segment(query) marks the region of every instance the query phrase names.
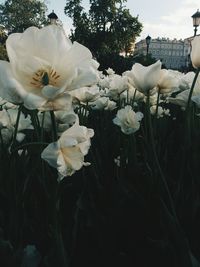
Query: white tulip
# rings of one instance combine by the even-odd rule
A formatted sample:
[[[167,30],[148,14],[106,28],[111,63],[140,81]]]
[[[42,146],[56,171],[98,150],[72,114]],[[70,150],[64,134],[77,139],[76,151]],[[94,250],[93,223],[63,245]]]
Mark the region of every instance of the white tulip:
[[[178,79],[169,71],[165,69],[164,69],[160,71],[160,78],[158,82],[157,87],[159,90],[161,94],[168,94],[172,92],[172,91],[178,87],[179,83],[178,84]]]
[[[72,43],[64,34],[61,28],[54,25],[50,25],[41,29],[34,27],[30,27],[22,33],[14,33],[9,36],[6,43],[7,50],[10,62],[0,61],[0,96],[11,102],[18,103],[23,103],[29,109],[53,110],[66,109],[70,109],[71,97],[67,92],[74,89],[94,84],[98,78],[97,68],[99,64],[93,60],[91,52],[87,48],[76,42]]]
[[[78,118],[76,122],[71,128],[63,132],[58,141],[50,144],[45,148],[41,155],[42,158],[49,163],[52,167],[57,168],[59,176],[59,180],[63,179],[66,176],[70,176],[76,171],[80,170],[84,166],[89,164],[84,161],[84,156],[87,154],[91,144],[90,139],[94,135],[94,131],[83,126],[79,125]]]
[[[137,89],[137,90],[146,95],[157,86],[158,82],[160,78],[161,72],[161,63],[162,62],[158,61],[157,62],[147,67],[137,63],[134,64],[131,71],[128,71],[124,73],[124,75],[129,77],[129,81],[131,85]]]

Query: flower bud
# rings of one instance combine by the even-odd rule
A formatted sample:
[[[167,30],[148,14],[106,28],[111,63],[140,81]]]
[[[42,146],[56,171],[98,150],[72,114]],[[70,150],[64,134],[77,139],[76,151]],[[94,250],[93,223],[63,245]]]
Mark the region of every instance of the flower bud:
[[[192,64],[194,68],[200,68],[200,36],[195,36],[193,40],[192,41],[192,45],[191,58]]]

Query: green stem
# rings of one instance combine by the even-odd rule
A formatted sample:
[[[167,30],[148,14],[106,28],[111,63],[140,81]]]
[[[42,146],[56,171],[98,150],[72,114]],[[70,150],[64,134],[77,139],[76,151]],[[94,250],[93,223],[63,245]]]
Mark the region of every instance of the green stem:
[[[44,126],[45,114],[45,110],[42,115],[41,129],[41,143],[43,141],[44,135]]]
[[[32,110],[30,111],[29,111],[31,118],[32,123],[36,134],[37,140],[39,140],[39,128],[37,114],[38,111],[36,110]]]
[[[156,165],[164,188],[166,192],[166,194],[168,198],[171,210],[172,213],[177,223],[178,224],[179,224],[178,221],[176,214],[176,213],[172,197],[169,190],[168,185],[166,181],[165,177],[163,173],[157,156],[156,150],[153,133],[152,123],[151,119],[150,106],[150,95],[148,91],[147,100],[147,121],[148,121],[150,144],[152,148],[152,152],[154,159]]]
[[[19,146],[16,147],[16,148],[12,150],[12,154],[14,155],[14,153],[21,149],[25,148],[29,146],[33,146],[37,145],[41,146],[42,145],[46,146],[50,144],[49,143],[43,142],[32,142],[24,144],[23,144]]]
[[[157,119],[158,110],[160,97],[160,89],[158,89],[158,93],[156,105],[155,118]]]
[[[133,107],[131,108],[134,108],[134,104],[136,96],[137,90],[138,89],[135,89],[133,97],[131,106]]]
[[[22,105],[20,105],[18,109],[17,117],[15,125],[15,129],[12,141],[11,148],[11,152],[13,148],[13,146],[14,146],[16,142],[16,138],[18,130],[19,123],[22,107]]]
[[[55,233],[55,238],[56,250],[58,258],[58,262],[60,267],[66,267],[69,265],[68,263],[65,247],[64,245],[62,232],[61,225],[60,207],[61,193],[60,186],[61,186],[59,182],[57,182],[55,193],[55,196],[53,206],[54,212],[53,210]]]
[[[127,105],[131,104],[129,102],[129,90],[127,88],[126,92],[127,90],[127,100],[126,105]]]
[[[3,149],[4,146],[3,141],[3,137],[1,132],[1,128],[0,131],[0,136],[1,148]]]
[[[200,70],[200,69],[199,67],[196,71],[195,76],[193,80],[193,81],[189,94],[187,103],[186,108],[186,117],[189,111],[191,99],[193,93],[194,87],[196,83]]]
[[[58,139],[57,134],[57,128],[56,124],[55,115],[53,110],[51,110],[50,113],[52,125],[52,136],[53,142],[57,141],[57,137]]]

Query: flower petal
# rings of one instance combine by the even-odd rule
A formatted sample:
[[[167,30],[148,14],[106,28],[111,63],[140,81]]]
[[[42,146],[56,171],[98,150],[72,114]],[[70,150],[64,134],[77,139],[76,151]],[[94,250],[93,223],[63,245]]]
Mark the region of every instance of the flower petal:
[[[3,61],[0,60],[0,97],[7,100],[7,101],[18,104],[23,102],[22,97],[23,97],[27,94],[26,93],[21,84],[15,79],[14,80],[13,74],[11,69],[11,65],[9,62]]]
[[[59,148],[58,147],[58,143],[56,142],[52,143],[50,143],[43,151],[41,155],[41,158],[48,162],[49,165],[55,168],[57,168],[57,161]]]

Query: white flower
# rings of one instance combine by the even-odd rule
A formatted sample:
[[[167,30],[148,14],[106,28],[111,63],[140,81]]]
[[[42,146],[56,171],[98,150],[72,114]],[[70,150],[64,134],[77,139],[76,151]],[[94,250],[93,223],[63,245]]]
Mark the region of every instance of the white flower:
[[[197,95],[193,96],[192,96],[191,100],[195,103],[198,108],[200,108],[200,94]]]
[[[157,118],[161,118],[165,116],[164,115],[166,116],[170,116],[170,111],[171,110],[167,109],[162,108],[164,107],[158,106],[157,113]],[[154,106],[151,106],[150,111],[152,115],[155,115],[156,113],[156,105],[152,105]]]
[[[118,111],[116,116],[113,120],[114,124],[119,125],[117,126],[121,127],[121,131],[126,134],[131,134],[139,130],[140,126],[140,121],[142,120],[143,116],[144,115],[140,112],[135,113],[132,108],[132,107],[128,105],[124,108]]]
[[[25,106],[30,109],[53,110],[68,109],[71,102],[71,97],[67,92],[74,89],[93,84],[97,81],[98,76],[97,72],[98,64],[92,58],[91,52],[85,47],[75,42],[72,44],[70,40],[65,36],[61,28],[54,25],[50,25],[41,29],[34,27],[30,27],[23,33],[16,33],[9,35],[6,44],[8,54],[10,62],[0,61],[0,96],[11,102],[18,103],[24,102]]]
[[[190,91],[190,89],[186,89],[188,90],[185,90],[176,95],[176,97],[175,98],[171,97],[168,97],[167,100],[171,103],[179,105],[184,108],[185,108],[187,104]],[[192,95],[192,101],[196,103],[198,107],[199,103],[200,87],[200,79],[198,76],[198,79],[196,81]],[[191,72],[190,77],[192,77],[193,76]],[[191,82],[192,84],[192,81]]]
[[[191,57],[192,64],[194,68],[200,68],[200,36],[195,36],[191,43],[192,44]]]
[[[194,78],[195,74],[194,72],[188,72],[188,73],[180,75],[178,78],[179,78],[179,89],[182,91],[187,90],[191,88],[192,82]]]
[[[110,76],[115,74],[115,71],[111,68],[107,68],[109,69],[106,69],[107,74],[110,75]]]
[[[183,108],[185,108],[187,104],[188,99],[190,90],[187,90],[183,91],[181,93],[177,94],[175,98],[171,97],[168,97],[167,99],[170,103],[178,105],[182,107]]]
[[[55,111],[54,113],[57,126],[58,135],[60,136],[63,132],[69,128],[75,123],[77,119],[77,115],[75,114],[73,110],[69,111]],[[43,126],[42,126],[46,131],[50,131],[52,127],[52,123],[50,114],[49,112],[45,112],[45,115],[43,112],[39,112],[38,115],[39,120],[41,126],[43,123]]]
[[[41,155],[41,157],[49,163],[52,167],[57,168],[59,176],[59,180],[63,179],[66,176],[70,176],[76,171],[80,170],[84,166],[89,164],[84,161],[84,156],[87,154],[91,144],[90,139],[94,135],[94,131],[83,126],[80,126],[78,120],[77,120],[75,124],[70,128],[64,132],[58,140],[58,141],[50,144],[45,148]]]
[[[73,98],[73,99],[76,104],[77,100],[82,103],[92,102],[96,100],[100,95],[99,87],[96,85],[89,87],[84,87],[77,89],[74,90],[70,92],[70,94]]]
[[[89,103],[90,107],[94,110],[104,110],[102,109],[108,110],[112,110],[116,108],[116,102],[112,101],[107,97],[99,97],[96,101]]]
[[[4,110],[0,111],[0,128],[3,135],[3,140],[5,144],[8,144],[11,140],[12,137],[15,130],[17,117],[18,111],[18,109],[2,109]],[[18,142],[22,142],[24,140],[25,136],[26,135],[22,132],[25,130],[29,129],[33,129],[32,123],[30,117],[30,115],[26,116],[22,113],[21,112],[20,117],[18,124],[17,133],[16,138]]]
[[[65,131],[75,124],[78,118],[78,117],[73,110],[72,110],[68,112],[64,111],[56,111],[55,114],[55,118],[58,125],[57,127],[58,129],[58,134],[59,136]]]
[[[157,62],[151,65],[146,67],[138,63],[135,63],[133,66],[131,71],[128,71],[123,74],[129,77],[129,82],[139,91],[145,94],[145,95],[156,87],[160,78],[161,70],[161,63],[162,62],[158,61]]]
[[[109,76],[105,76],[101,77],[98,81],[98,84],[101,89],[104,89],[109,87],[110,80]]]
[[[174,89],[178,87],[178,79],[172,75],[173,74],[169,71],[164,69],[160,71],[160,78],[158,82],[157,86],[161,94],[168,94],[174,90]]]
[[[114,100],[118,100],[121,93],[128,89],[129,88],[128,83],[128,78],[126,76],[114,75],[113,75],[109,85],[107,96],[111,97]]]

